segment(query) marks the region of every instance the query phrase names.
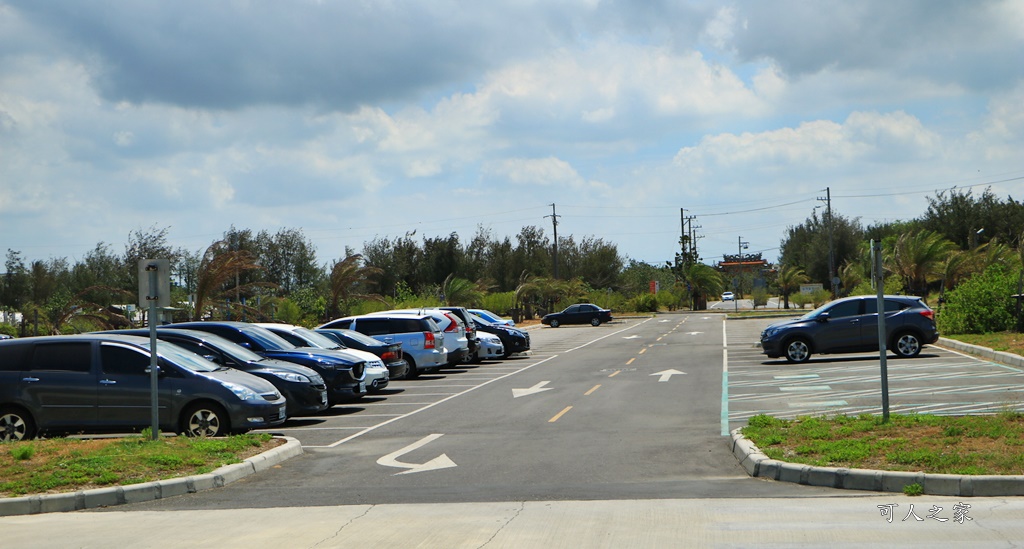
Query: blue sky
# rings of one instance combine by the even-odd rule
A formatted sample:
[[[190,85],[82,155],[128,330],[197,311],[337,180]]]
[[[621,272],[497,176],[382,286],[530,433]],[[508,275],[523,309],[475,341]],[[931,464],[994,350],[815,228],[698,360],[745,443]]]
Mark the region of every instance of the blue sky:
[[[1024,3],[1017,1],[709,2],[567,0],[563,1],[296,1],[246,0],[161,2],[0,0],[0,248],[20,251],[26,259],[80,258],[102,241],[120,251],[133,231],[167,227],[170,244],[200,252],[232,226],[255,231],[301,228],[325,264],[377,237],[458,235],[466,243],[482,228],[496,237],[513,236],[526,224],[551,230],[551,203],[557,206],[559,235],[594,236],[616,244],[627,258],[656,263],[673,258],[680,234],[680,207],[697,219],[700,255],[709,263],[736,252],[738,239],[774,261],[786,229],[804,222],[830,188],[835,212],[868,224],[919,217],[938,191],[954,187],[1022,200],[1024,173]]]

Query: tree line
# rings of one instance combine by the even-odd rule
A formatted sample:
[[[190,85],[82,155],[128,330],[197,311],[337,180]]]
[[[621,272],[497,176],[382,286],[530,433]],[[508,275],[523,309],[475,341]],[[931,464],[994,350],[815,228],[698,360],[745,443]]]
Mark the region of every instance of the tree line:
[[[285,319],[309,324],[337,316],[388,307],[447,304],[482,306],[507,315],[515,310],[529,315],[584,300],[621,310],[648,311],[678,307],[701,308],[727,286],[719,269],[675,250],[676,261],[653,265],[624,258],[615,244],[596,237],[559,236],[557,246],[541,227],[525,226],[513,237],[497,237],[483,226],[466,242],[456,234],[417,237],[415,231],[394,238],[380,237],[364,243],[361,250],[346,248],[344,256],[323,262],[301,229],[282,229],[275,233],[231,227],[203,251],[172,246],[166,228],[153,227],[131,233],[122,253],[102,241],[75,263],[59,258],[26,262],[18,251],[8,249],[0,289],[0,323],[14,311],[43,324],[34,332],[57,333],[123,325],[133,321],[122,306],[138,302],[137,262],[144,258],[169,258],[172,268],[172,298],[179,306],[173,318]],[[832,294],[843,295],[871,292],[870,240],[882,242],[887,291],[920,295],[942,294],[996,265],[1013,274],[1022,270],[1021,235],[1024,231],[1024,205],[1010,198],[1002,200],[987,190],[977,197],[968,190],[953,189],[928,198],[929,208],[919,219],[866,226],[837,212],[821,217],[814,211],[804,223],[788,228],[781,242],[779,264],[757,275],[762,283],[754,301],[763,304],[766,293],[782,296],[788,309],[790,296],[805,282],[821,282]],[[829,261],[830,251],[839,286],[832,288]],[[649,291],[652,280],[661,288],[656,294]]]

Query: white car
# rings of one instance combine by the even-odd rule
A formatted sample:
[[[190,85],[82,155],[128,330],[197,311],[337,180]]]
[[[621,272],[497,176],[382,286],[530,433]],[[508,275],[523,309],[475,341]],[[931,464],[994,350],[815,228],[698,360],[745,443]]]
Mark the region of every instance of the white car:
[[[734,293],[730,291],[726,291],[728,292],[724,292],[721,296],[721,300],[724,301],[733,301],[734,299]]]
[[[501,360],[504,356],[504,347],[500,338],[496,335],[490,333],[478,332],[479,345],[477,351],[477,362],[484,360]]]

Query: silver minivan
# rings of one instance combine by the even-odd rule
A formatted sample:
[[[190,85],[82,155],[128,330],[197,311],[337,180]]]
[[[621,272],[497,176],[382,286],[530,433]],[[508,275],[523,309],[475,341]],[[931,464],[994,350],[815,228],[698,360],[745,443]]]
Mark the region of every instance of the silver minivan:
[[[107,334],[76,335],[37,337],[0,341],[0,441],[29,439],[41,433],[65,433],[134,431],[149,427],[151,422],[150,340],[143,337]],[[161,430],[195,436],[216,436],[279,425],[286,420],[286,400],[272,384],[245,372],[220,366],[171,343],[158,342],[158,424]]]

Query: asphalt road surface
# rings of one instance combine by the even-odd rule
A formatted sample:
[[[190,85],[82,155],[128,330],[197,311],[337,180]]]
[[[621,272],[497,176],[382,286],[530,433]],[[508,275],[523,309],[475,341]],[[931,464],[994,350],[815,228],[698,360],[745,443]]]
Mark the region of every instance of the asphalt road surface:
[[[217,490],[130,506],[151,509],[255,508],[312,505],[548,500],[592,500],[697,497],[754,497],[848,492],[750,479],[731,454],[723,430],[723,375],[725,363],[725,316],[680,314],[647,319],[631,319],[604,325],[532,329],[533,353],[528,357],[452,370],[414,380],[392,382],[383,398],[370,397],[354,406],[336,407],[327,415],[293,421],[276,430],[302,441],[306,453],[271,470]]]

